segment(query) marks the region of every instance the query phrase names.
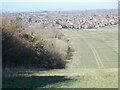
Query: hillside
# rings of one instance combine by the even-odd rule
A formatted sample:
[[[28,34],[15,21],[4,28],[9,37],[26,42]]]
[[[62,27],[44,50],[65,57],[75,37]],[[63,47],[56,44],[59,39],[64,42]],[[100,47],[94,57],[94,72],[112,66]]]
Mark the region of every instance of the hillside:
[[[64,69],[44,69],[38,68],[34,69],[15,69],[13,70],[14,74],[12,75],[3,77],[3,89],[4,87],[11,88],[36,88],[36,89],[39,88],[118,88],[118,67],[117,48],[118,50],[117,41],[118,34],[117,26],[111,26],[109,27],[96,29],[78,30],[66,29],[62,30],[62,33],[71,41],[69,42],[70,46],[75,50],[69,55],[73,58],[70,58],[66,61],[70,62],[66,64],[66,68]],[[17,86],[16,84],[17,82]]]

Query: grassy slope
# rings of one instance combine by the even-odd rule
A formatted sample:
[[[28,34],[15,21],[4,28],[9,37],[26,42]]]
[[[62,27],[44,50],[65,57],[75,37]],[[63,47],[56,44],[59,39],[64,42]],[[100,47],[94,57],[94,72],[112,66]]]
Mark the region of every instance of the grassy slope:
[[[8,76],[3,78],[3,87],[17,87],[22,88],[20,87],[33,88],[43,87],[60,88],[106,88],[104,87],[110,88],[114,88],[118,87],[117,68],[117,59],[118,61],[117,54],[117,27],[115,26],[111,26],[113,27],[100,28],[100,30],[62,30],[62,31],[66,36],[66,37],[70,39],[70,43],[71,45],[75,50],[73,57],[69,62],[66,69],[42,70],[44,69],[22,70],[20,70],[14,73],[17,73],[13,76],[8,77]],[[91,45],[94,47],[96,50],[104,66],[104,68],[101,68],[99,69],[97,64],[93,53],[92,52],[90,47]],[[90,44],[92,44],[90,45],[86,44],[86,39]]]
[[[100,57],[103,64],[105,64],[104,67],[107,68],[116,68],[118,63],[117,64],[118,57],[117,59],[118,54],[117,56],[118,51],[117,53],[118,48],[117,46],[118,44],[117,45],[117,40],[118,34],[117,33],[117,29],[114,25],[111,30],[107,27],[102,30],[100,28],[99,32],[98,30],[85,30],[87,31],[83,30],[65,30],[63,31],[67,37],[71,40],[71,44],[73,48],[75,48],[76,51],[73,58],[74,64],[76,59],[76,64],[72,66],[75,67],[73,66],[80,68],[78,67],[85,68],[97,68],[97,65],[95,59],[94,61],[94,56],[89,46],[85,41],[86,40],[95,48]],[[112,44],[114,45],[111,45]]]

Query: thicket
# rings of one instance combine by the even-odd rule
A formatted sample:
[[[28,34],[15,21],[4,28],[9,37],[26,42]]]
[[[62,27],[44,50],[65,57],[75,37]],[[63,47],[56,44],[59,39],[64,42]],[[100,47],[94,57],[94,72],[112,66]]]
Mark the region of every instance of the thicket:
[[[2,26],[0,26],[0,30],[2,30],[2,56],[3,62],[2,60],[3,68],[10,67],[34,67],[51,68],[65,68],[66,61],[68,54],[68,44],[66,40],[62,40],[61,38],[63,35],[58,31],[48,28],[47,30],[43,30],[44,34],[43,34],[39,36],[39,33],[37,36],[35,30],[29,33],[25,32],[22,32],[25,30],[21,23],[22,21],[23,20],[19,17],[15,17],[17,18],[11,20],[7,18],[2,18]],[[52,37],[51,35],[52,32]],[[42,34],[42,31],[41,32]],[[33,34],[30,34],[31,33]]]

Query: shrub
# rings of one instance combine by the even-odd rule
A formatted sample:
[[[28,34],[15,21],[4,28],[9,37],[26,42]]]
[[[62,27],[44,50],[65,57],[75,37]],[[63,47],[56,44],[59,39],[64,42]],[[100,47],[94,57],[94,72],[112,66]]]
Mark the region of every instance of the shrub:
[[[60,24],[58,20],[57,19],[56,24]]]
[[[54,68],[65,68],[66,61],[65,61],[67,57],[67,45],[66,41],[65,41],[61,39],[57,39],[63,36],[61,32],[57,30],[53,29],[50,27],[47,29],[44,28],[42,29],[38,27],[32,28],[28,28],[30,32],[27,31],[25,32],[22,31],[22,27],[20,23],[18,24],[20,18],[16,18],[15,21],[13,19],[12,21],[7,19],[3,20],[3,24],[1,28],[2,32],[2,41],[3,49],[2,47],[3,55],[3,67],[17,67],[21,66],[28,67],[37,67]],[[32,31],[32,35],[30,34]],[[39,29],[38,31],[36,30]]]
[[[38,62],[42,64],[44,66],[42,67],[51,68],[65,68],[66,61],[65,61],[67,57],[67,53],[66,48],[67,50],[67,44],[63,41],[58,39],[54,40],[55,39],[48,41],[44,41],[43,39],[39,41],[35,41],[37,42],[33,45],[35,49],[36,54],[37,52],[38,58]]]
[[[3,24],[1,28],[2,32],[2,58],[3,56],[2,61],[2,65],[4,68],[7,67],[15,67],[22,66],[26,67],[30,66],[34,66],[36,65],[37,67],[37,63],[34,61],[32,60],[35,58],[35,54],[32,52],[34,51],[32,47],[24,40],[19,37],[19,32],[15,31],[19,29],[19,30],[21,29],[17,26],[13,26],[12,28],[11,23],[9,20],[3,20],[2,24]]]
[[[23,38],[29,42],[33,42],[35,38],[32,36],[26,33],[23,33],[19,36],[22,38]]]
[[[67,28],[67,26],[65,25],[63,25],[62,28]]]

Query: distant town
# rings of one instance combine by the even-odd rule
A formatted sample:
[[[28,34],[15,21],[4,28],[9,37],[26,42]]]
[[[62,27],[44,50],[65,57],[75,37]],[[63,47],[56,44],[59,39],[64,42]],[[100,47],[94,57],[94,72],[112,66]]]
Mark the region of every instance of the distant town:
[[[14,19],[14,17],[18,16],[23,20],[23,24],[24,26],[28,26],[31,27],[33,25],[40,25],[44,27],[47,27],[52,26],[59,29],[65,28],[70,29],[96,29],[100,27],[104,27],[112,25],[117,25],[118,23],[118,11],[116,10],[110,10],[104,9],[106,10],[92,10],[76,11],[50,11],[34,12],[29,12],[13,13],[3,13],[2,15],[5,17],[12,17],[10,18]]]

